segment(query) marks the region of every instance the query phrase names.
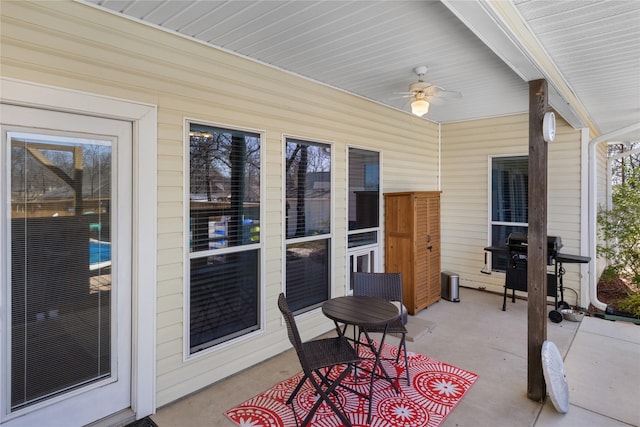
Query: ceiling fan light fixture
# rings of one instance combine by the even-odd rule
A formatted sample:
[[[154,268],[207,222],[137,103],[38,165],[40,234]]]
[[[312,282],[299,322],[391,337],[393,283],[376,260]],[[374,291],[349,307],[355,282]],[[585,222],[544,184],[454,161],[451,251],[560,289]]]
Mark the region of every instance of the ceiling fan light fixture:
[[[411,107],[412,113],[418,116],[424,116],[428,112],[430,103],[423,99],[416,99],[411,103]]]

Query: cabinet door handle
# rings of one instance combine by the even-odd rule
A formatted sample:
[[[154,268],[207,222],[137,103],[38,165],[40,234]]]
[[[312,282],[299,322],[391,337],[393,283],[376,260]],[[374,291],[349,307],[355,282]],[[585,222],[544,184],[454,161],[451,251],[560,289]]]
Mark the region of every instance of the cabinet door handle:
[[[430,251],[432,251],[433,246],[431,245],[426,248]]]

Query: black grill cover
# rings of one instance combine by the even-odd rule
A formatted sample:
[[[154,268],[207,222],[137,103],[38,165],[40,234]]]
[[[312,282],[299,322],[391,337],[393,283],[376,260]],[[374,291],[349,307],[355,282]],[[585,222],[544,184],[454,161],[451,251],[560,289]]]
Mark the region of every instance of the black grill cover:
[[[528,244],[527,239],[527,234],[521,233],[510,233],[507,240],[507,244],[511,252],[517,252],[526,253]],[[547,252],[548,257],[555,257],[562,247],[563,246],[561,240],[560,236],[547,236]]]

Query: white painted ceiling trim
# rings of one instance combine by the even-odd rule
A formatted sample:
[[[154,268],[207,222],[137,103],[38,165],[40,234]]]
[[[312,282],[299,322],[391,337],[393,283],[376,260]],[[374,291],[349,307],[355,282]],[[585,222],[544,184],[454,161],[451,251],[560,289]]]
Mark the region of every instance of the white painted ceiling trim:
[[[442,0],[443,4],[449,8],[459,19],[517,74],[525,81],[529,81],[544,78],[549,82],[549,104],[574,128],[588,127],[596,134],[600,133],[593,123],[581,102],[576,97],[557,67],[511,2],[488,0],[490,1],[462,1]]]

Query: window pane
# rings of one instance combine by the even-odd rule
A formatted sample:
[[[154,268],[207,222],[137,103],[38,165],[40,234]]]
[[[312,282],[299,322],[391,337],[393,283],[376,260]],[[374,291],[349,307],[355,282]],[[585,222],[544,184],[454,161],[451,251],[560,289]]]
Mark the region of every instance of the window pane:
[[[111,376],[111,300],[112,280],[111,246],[114,242],[111,235],[112,191],[111,185],[112,159],[112,141],[52,137],[48,135],[24,134],[11,134],[10,200],[11,206],[11,318],[10,339],[11,347],[10,400],[11,410],[16,410]]]
[[[367,150],[353,148],[349,148],[349,230],[354,230],[366,228],[379,227],[379,153]]]
[[[190,291],[190,350],[192,354],[200,350],[258,329],[258,318],[259,260],[258,249],[236,253],[206,257],[191,260]]]
[[[314,308],[318,306],[329,298],[329,239],[312,241],[287,245],[286,260],[286,294],[291,310],[295,312]]]
[[[191,252],[259,243],[260,209],[260,138],[258,134],[195,124],[190,124],[190,248]]]
[[[253,133],[191,123],[189,132],[190,154],[190,252],[201,252],[226,248],[235,248],[232,252],[216,255],[201,255],[190,260],[190,352],[193,353],[253,331],[259,329],[259,250],[248,246],[260,242],[260,135]]]
[[[516,157],[492,158],[492,210],[491,214],[492,222],[491,236],[492,246],[506,246],[509,234],[513,232],[527,233],[527,227],[522,225],[528,223],[528,156],[518,156]],[[507,267],[507,254],[493,253],[491,265],[493,270],[505,271]]]
[[[528,159],[525,155],[520,157],[496,158],[492,159],[492,221],[509,222],[527,223],[528,207]]]
[[[377,235],[378,235],[377,231],[368,232],[351,234],[348,237],[348,246],[349,248],[367,245],[377,244]]]
[[[373,248],[369,250],[361,250],[356,252],[352,252],[349,256],[349,274],[348,293],[352,295],[353,289],[353,277],[355,272],[375,272],[375,267],[377,255],[377,248]]]
[[[331,151],[330,145],[290,139],[287,139],[286,146],[286,238],[310,236],[330,233],[331,199]]]

